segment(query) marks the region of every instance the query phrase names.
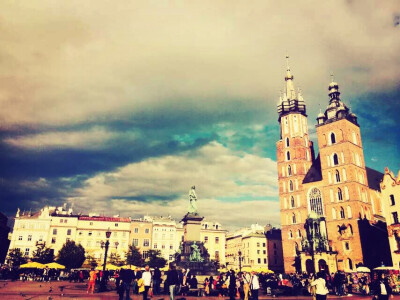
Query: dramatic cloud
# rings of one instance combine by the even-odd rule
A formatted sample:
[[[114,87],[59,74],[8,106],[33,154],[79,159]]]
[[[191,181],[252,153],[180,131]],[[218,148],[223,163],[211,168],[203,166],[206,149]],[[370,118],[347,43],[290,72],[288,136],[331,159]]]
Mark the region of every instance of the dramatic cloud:
[[[192,185],[196,185],[199,201],[198,205],[202,214],[210,218],[223,221],[230,225],[244,224],[251,219],[268,221],[277,224],[279,219],[277,196],[276,162],[270,159],[244,153],[236,153],[214,142],[193,151],[188,151],[180,155],[170,155],[159,158],[153,158],[138,163],[134,163],[117,169],[112,172],[102,173],[86,180],[82,188],[75,190],[76,196],[70,200],[77,209],[101,211],[107,206],[107,213],[133,214],[137,217],[147,213],[168,214],[178,218],[183,216],[187,210],[188,202],[188,191]]]

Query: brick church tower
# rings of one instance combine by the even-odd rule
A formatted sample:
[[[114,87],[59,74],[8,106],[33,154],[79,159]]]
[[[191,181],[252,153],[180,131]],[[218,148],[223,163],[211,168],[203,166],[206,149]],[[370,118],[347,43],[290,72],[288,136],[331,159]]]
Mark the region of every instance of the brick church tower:
[[[286,273],[299,272],[322,269],[333,272],[337,269],[348,271],[355,270],[356,265],[362,264],[371,268],[378,266],[383,262],[388,266],[391,262],[389,246],[385,224],[374,217],[382,213],[381,207],[379,183],[384,175],[365,166],[360,129],[357,118],[340,98],[339,85],[332,81],[329,85],[329,103],[325,112],[318,115],[316,124],[319,150],[319,154],[315,159],[313,147],[308,135],[306,108],[305,103],[300,92],[295,92],[291,71],[287,62],[286,85],[285,90],[277,105],[280,127],[280,139],[277,143],[277,158],[284,266]],[[307,246],[305,226],[306,220],[311,216],[325,221],[323,236],[325,246],[318,249],[312,246],[313,251]],[[315,251],[319,252],[317,260],[314,255]],[[373,246],[380,244],[379,249]]]
[[[279,187],[281,218],[282,230],[284,265],[286,272],[294,272],[294,268],[296,249],[300,248],[300,238],[305,235],[304,228],[304,224],[308,211],[304,188],[302,183],[304,178],[311,166],[314,156],[312,143],[309,139],[306,110],[306,106],[300,91],[296,93],[293,81],[294,77],[291,73],[287,56],[287,72],[285,78],[286,84],[283,95],[281,95],[277,105],[277,110],[279,115],[280,131],[280,139],[277,143],[277,155]]]

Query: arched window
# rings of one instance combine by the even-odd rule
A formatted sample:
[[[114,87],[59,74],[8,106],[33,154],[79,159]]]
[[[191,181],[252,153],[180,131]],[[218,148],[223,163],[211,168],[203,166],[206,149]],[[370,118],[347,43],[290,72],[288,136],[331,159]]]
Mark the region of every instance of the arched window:
[[[291,166],[289,164],[288,166],[288,176],[291,176],[292,174]]]
[[[323,214],[322,195],[320,190],[317,188],[313,188],[309,193],[309,206],[311,211],[313,211],[319,215],[323,215]]]
[[[291,198],[291,208],[294,208],[295,206],[295,200],[293,196]]]
[[[344,187],[345,199],[348,200],[349,200],[349,191],[347,186]]]
[[[343,199],[342,191],[339,187],[337,192],[338,198],[338,200],[340,201],[344,200]]]
[[[352,260],[349,258],[347,260],[349,270],[352,270],[353,268]]]
[[[286,157],[289,162],[290,159],[290,151],[287,151],[286,153]]]
[[[341,219],[344,219],[345,217],[345,212],[343,207],[341,207],[340,210],[340,215]]]
[[[332,208],[332,219],[336,220],[335,219],[337,218],[336,213],[336,209],[334,208]]]
[[[352,214],[351,207],[349,206],[347,206],[347,212],[348,218],[352,218]]]
[[[346,225],[348,226],[348,231],[349,235],[353,235],[353,229],[351,224]]]
[[[302,235],[301,234],[301,230],[299,228],[298,232],[298,236],[300,239]]]
[[[357,145],[357,140],[355,132],[353,130],[352,135],[353,143]]]
[[[336,182],[339,183],[340,181],[340,174],[338,170],[336,170],[335,173]]]
[[[395,198],[393,194],[391,194],[390,197],[390,204],[391,206],[395,205]]]
[[[330,138],[331,140],[331,144],[335,144],[336,142],[336,138],[334,133],[331,133]]]
[[[294,213],[292,215],[292,224],[296,224],[296,217]]]
[[[335,154],[333,154],[333,165],[338,165],[339,163],[338,156],[335,152]]]
[[[293,235],[291,229],[288,234],[289,238],[289,239],[293,238]]]
[[[289,139],[287,136],[286,141],[286,147],[289,147],[290,145]]]
[[[289,191],[293,191],[294,187],[293,189],[293,183],[291,179],[289,182]]]

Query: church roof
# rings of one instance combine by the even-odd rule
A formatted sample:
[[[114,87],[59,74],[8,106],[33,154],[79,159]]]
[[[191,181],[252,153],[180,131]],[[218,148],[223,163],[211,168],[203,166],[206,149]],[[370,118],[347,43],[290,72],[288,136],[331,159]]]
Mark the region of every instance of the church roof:
[[[306,183],[321,181],[322,179],[321,164],[320,160],[320,156],[318,154],[318,157],[317,157],[308,171],[305,177],[304,176],[303,184]]]
[[[367,175],[368,185],[370,188],[375,190],[380,191],[380,182],[382,181],[384,174],[380,172],[375,170],[368,167],[366,167],[366,171]]]

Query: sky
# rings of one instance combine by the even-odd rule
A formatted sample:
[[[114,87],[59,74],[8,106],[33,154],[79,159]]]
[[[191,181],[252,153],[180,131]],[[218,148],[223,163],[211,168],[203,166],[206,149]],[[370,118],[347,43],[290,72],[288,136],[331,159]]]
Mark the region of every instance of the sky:
[[[254,223],[280,225],[277,182],[276,141],[280,138],[276,104],[283,86],[288,54],[296,88],[301,88],[307,107],[310,136],[316,144],[315,126],[317,113],[328,105],[327,89],[332,71],[340,86],[341,98],[359,117],[367,166],[382,172],[386,166],[396,173],[399,169],[400,136],[397,123],[400,110],[400,27],[398,23],[400,9],[396,0],[380,1],[166,1],[50,1],[5,1],[0,2],[0,211],[12,217],[18,209],[35,211],[46,205],[71,204],[76,212],[139,217],[146,215],[170,215],[179,220],[188,209],[188,194],[191,186],[196,185],[199,211],[207,220],[220,222],[226,228],[236,228]]]

